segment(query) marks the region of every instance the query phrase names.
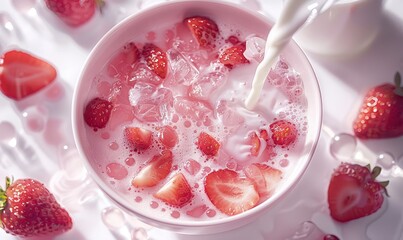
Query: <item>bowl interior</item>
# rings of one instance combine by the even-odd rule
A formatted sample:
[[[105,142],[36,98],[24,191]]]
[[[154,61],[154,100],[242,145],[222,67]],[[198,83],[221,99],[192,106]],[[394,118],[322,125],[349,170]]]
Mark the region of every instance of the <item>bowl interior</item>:
[[[165,228],[177,230],[176,226],[180,225],[181,228],[193,228],[219,225],[220,232],[246,223],[240,219],[248,219],[252,220],[252,216],[256,216],[267,210],[269,206],[278,201],[293,187],[303,174],[309,163],[318,140],[321,124],[322,107],[320,93],[317,81],[309,62],[299,47],[293,41],[289,44],[282,54],[292,67],[296,69],[300,74],[303,82],[308,104],[307,113],[308,130],[305,141],[305,146],[292,172],[288,174],[286,179],[273,196],[258,206],[239,215],[210,221],[183,221],[176,219],[162,219],[155,215],[149,214],[140,209],[136,209],[134,205],[126,200],[112,189],[95,170],[97,164],[94,160],[91,153],[93,147],[84,127],[83,111],[91,89],[91,81],[96,77],[100,70],[116,51],[126,43],[144,35],[151,30],[159,28],[163,25],[169,26],[191,16],[200,15],[238,26],[242,29],[246,29],[265,39],[271,26],[271,21],[259,13],[244,9],[237,5],[212,1],[181,1],[177,2],[168,2],[140,12],[126,19],[116,26],[103,37],[90,54],[84,67],[74,93],[73,112],[73,129],[78,149],[84,158],[89,172],[102,189],[106,193],[121,206],[147,222]],[[224,226],[229,223],[228,227]]]

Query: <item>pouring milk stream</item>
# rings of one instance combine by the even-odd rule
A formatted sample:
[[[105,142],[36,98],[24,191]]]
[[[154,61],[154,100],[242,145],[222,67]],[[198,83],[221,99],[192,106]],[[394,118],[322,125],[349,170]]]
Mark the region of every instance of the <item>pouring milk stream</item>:
[[[252,84],[252,88],[245,102],[245,107],[250,110],[254,108],[259,99],[265,80],[273,64],[283,49],[289,42],[296,31],[305,24],[308,23],[318,15],[326,10],[334,4],[338,0],[286,0],[284,7],[280,14],[279,18],[273,26],[268,35],[265,47],[265,52],[263,60],[257,67]]]

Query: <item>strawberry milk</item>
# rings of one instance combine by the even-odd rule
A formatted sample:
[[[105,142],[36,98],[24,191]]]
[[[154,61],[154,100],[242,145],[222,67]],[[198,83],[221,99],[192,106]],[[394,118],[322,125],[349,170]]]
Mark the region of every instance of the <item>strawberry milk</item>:
[[[308,129],[307,118],[307,103],[304,86],[298,73],[283,55],[278,59],[268,76],[259,101],[253,111],[247,110],[244,105],[257,64],[262,60],[265,40],[248,28],[200,14],[183,17],[173,24],[160,25],[148,31],[136,35],[119,48],[104,65],[99,66],[99,72],[92,81],[90,91],[82,112],[85,122],[85,132],[91,147],[89,153],[94,162],[93,166],[105,182],[135,207],[166,218],[197,221],[216,219],[239,214],[255,207],[272,196],[288,177],[304,151],[305,140]]]

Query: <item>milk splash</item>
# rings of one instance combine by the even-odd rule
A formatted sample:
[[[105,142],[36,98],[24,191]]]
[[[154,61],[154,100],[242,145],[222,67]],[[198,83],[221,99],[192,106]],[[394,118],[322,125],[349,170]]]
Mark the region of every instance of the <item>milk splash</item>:
[[[294,33],[304,25],[309,23],[317,16],[333,5],[338,0],[311,0],[307,1],[295,0],[287,0],[282,11],[281,12],[279,18],[273,26],[268,35],[265,47],[265,54],[262,62],[258,66],[255,73],[252,84],[252,88],[244,103],[247,109],[252,110],[258,101],[267,75],[270,69],[280,53],[290,41]]]

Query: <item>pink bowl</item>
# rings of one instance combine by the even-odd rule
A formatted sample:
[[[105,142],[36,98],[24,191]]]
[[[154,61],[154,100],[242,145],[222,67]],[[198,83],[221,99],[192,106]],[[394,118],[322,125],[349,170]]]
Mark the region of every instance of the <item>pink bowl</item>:
[[[174,1],[161,4],[137,13],[126,19],[117,25],[102,38],[90,54],[86,62],[75,90],[73,102],[73,130],[77,146],[91,176],[104,192],[123,209],[149,224],[157,227],[181,233],[192,234],[210,234],[234,229],[251,222],[271,209],[277,202],[281,201],[300,179],[308,166],[316,146],[320,133],[322,117],[322,105],[319,87],[315,74],[307,58],[295,42],[291,42],[286,48],[282,54],[287,60],[299,73],[303,82],[308,103],[307,114],[308,129],[304,149],[293,170],[279,187],[271,198],[250,210],[234,216],[206,221],[192,221],[177,219],[165,219],[155,214],[148,213],[142,209],[135,208],[134,204],[127,201],[106,183],[97,171],[90,153],[92,147],[91,142],[86,133],[84,124],[83,112],[90,88],[92,79],[97,75],[100,69],[120,47],[131,40],[137,34],[145,34],[157,24],[175,23],[188,16],[201,15],[209,17],[213,19],[218,18],[230,23],[246,27],[260,36],[266,36],[273,22],[259,13],[249,10],[240,6],[222,2],[200,0],[198,1]]]

